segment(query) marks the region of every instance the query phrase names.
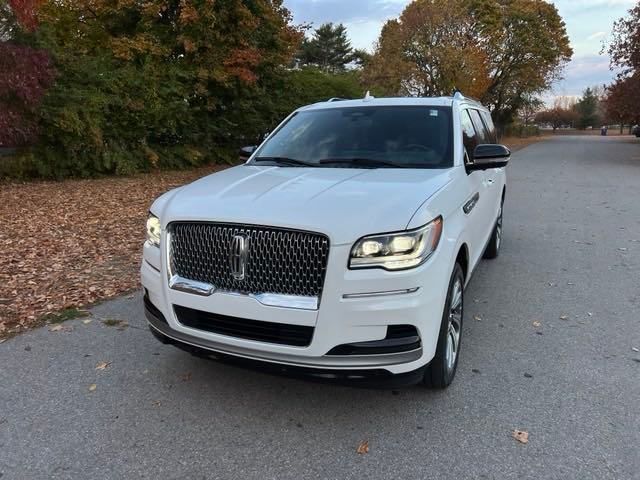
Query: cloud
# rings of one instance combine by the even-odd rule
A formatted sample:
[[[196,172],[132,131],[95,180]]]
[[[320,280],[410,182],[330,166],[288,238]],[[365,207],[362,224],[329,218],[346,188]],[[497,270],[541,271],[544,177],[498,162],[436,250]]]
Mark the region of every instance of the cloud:
[[[596,40],[604,37],[608,34],[606,33],[608,32],[600,31],[592,34],[587,37],[587,40]]]
[[[583,90],[589,87],[599,85],[610,84],[614,79],[616,72],[612,72],[609,68],[609,57],[592,54],[575,57],[567,67],[564,73],[564,79],[558,82],[553,87],[551,92],[555,95],[580,96]]]

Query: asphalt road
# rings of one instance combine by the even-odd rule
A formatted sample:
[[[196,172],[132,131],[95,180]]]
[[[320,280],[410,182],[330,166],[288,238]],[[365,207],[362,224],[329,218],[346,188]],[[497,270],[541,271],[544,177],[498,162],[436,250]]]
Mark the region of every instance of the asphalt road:
[[[510,166],[502,256],[480,266],[466,295],[466,321],[458,377],[445,393],[413,388],[399,391],[367,390],[276,377],[196,358],[156,342],[146,329],[139,296],[112,301],[93,309],[90,323],[74,320],[63,324],[71,330],[51,333],[46,327],[0,343],[0,478],[4,479],[157,479],[536,479],[640,479],[640,352],[640,299],[640,141],[629,138],[574,137],[564,136],[530,146],[515,155]],[[515,428],[529,432],[529,444],[520,444],[510,436]],[[130,324],[125,329],[106,325],[104,319],[124,319]],[[355,449],[364,439],[370,443],[369,454],[358,455]],[[112,362],[105,370],[95,370],[98,362]]]

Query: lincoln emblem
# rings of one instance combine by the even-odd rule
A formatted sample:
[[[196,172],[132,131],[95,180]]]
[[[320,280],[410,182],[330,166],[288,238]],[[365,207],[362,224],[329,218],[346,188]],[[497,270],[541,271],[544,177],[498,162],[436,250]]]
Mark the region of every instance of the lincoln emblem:
[[[246,272],[246,266],[248,250],[248,237],[243,234],[236,234],[231,238],[229,261],[231,274],[235,280],[244,280]]]

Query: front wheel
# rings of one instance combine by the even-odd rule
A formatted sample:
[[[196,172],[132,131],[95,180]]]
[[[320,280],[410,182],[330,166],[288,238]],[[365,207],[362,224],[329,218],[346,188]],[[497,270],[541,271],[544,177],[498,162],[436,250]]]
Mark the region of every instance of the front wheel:
[[[502,202],[498,213],[498,217],[496,221],[492,235],[484,253],[483,257],[486,259],[494,259],[499,256],[499,251],[501,246],[503,231],[503,202]]]
[[[461,342],[463,318],[463,300],[464,278],[461,266],[456,262],[450,281],[435,355],[425,371],[424,383],[431,388],[443,389],[449,386],[453,380],[457,367]]]

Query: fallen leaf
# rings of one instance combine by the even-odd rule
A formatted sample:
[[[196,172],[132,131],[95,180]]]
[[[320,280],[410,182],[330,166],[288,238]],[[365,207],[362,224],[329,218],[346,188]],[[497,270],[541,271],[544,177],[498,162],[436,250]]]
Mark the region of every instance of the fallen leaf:
[[[516,429],[512,433],[513,438],[519,442],[523,444],[527,444],[529,440],[529,433],[525,431],[521,431]]]
[[[111,365],[112,362],[99,362],[95,368],[97,370],[104,370]]]
[[[592,315],[592,312],[587,312],[587,315],[590,317],[592,317],[593,313]]]
[[[540,327],[541,327],[541,322],[536,320],[537,321],[533,321],[533,326],[537,328]]]
[[[0,339],[0,344],[4,343],[6,340],[7,339]]]
[[[358,446],[356,452],[361,455],[363,454],[367,454],[369,451],[369,443],[366,439],[365,441],[362,441]]]
[[[482,321],[482,318],[478,315],[476,315],[472,318],[474,318],[474,320],[478,321]]]
[[[637,347],[632,347],[632,351],[636,352],[640,352],[640,349],[636,348]]]
[[[568,315],[561,315],[559,318],[562,320],[568,320],[569,316],[568,318]]]
[[[89,392],[94,392],[96,390],[97,386],[96,384],[91,384],[88,388]]]
[[[156,400],[152,402],[152,405],[158,407],[156,406],[161,406],[161,402],[160,400]]]
[[[92,319],[86,319],[81,322],[86,325],[87,325],[91,323],[92,321]]]
[[[181,380],[185,382],[191,380],[192,376],[192,375],[190,372],[182,375],[181,376]]]
[[[61,324],[57,324],[48,329],[51,332],[57,332],[62,331],[64,330],[64,326]]]

